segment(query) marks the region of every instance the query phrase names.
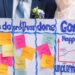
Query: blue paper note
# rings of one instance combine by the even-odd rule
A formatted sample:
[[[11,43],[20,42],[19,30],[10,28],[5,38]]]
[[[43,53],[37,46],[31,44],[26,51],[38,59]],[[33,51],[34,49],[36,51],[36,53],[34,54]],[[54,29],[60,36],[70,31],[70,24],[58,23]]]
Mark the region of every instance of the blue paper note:
[[[0,46],[0,53],[2,53],[2,46]]]
[[[26,75],[26,71],[24,70],[16,70],[15,73],[15,75]]]
[[[51,34],[45,34],[44,33],[42,42],[44,43],[48,43],[49,46],[52,50],[54,48],[55,40],[55,35]]]

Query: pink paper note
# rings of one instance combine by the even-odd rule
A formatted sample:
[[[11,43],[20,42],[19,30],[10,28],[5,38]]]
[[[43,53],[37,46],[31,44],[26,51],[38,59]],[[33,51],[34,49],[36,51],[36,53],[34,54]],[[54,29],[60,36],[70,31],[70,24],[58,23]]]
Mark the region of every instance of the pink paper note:
[[[15,36],[14,38],[14,42],[17,49],[25,47],[26,43],[25,45],[25,37],[22,33],[22,35]]]
[[[41,58],[43,54],[50,55],[51,55],[51,52],[49,47],[47,43],[42,45],[41,45],[37,47],[38,53],[40,57]]]
[[[2,57],[2,54],[0,54],[0,63],[3,64],[10,66],[14,65],[13,64],[13,58],[11,57]]]

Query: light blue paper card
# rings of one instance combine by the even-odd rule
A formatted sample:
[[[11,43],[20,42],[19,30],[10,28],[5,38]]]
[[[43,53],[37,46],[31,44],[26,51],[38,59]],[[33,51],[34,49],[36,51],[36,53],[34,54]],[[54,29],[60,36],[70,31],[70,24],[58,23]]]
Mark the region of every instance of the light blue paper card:
[[[2,53],[2,46],[0,46],[0,53]]]
[[[54,48],[55,42],[55,35],[51,34],[45,34],[44,33],[42,42],[44,43],[48,43],[49,46],[52,50]]]
[[[26,71],[24,70],[16,70],[15,73],[15,75],[26,75]]]

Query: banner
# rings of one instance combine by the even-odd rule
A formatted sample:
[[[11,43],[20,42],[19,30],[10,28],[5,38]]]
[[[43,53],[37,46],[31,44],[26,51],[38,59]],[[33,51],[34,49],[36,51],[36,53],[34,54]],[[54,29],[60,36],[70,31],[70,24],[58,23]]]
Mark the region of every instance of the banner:
[[[75,75],[75,21],[73,20],[68,20],[50,19],[0,19],[0,75]]]

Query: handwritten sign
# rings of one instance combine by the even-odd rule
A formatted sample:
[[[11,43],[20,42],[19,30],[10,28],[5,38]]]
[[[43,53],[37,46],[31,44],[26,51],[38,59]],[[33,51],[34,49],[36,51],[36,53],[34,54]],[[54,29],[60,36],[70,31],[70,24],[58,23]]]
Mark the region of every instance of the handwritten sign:
[[[35,52],[35,49],[31,47],[27,46],[23,48],[21,56],[24,58],[26,58],[30,60],[32,60]]]
[[[22,35],[15,36],[14,38],[14,42],[17,49],[22,48],[26,45],[25,42],[25,35],[22,34]]]
[[[54,66],[54,57],[52,56],[45,55],[43,54],[41,65],[42,68],[48,68],[52,69]]]
[[[2,49],[3,57],[15,56],[14,55],[14,45],[13,44],[9,44],[7,45],[3,45]]]
[[[51,52],[49,47],[47,43],[42,45],[41,45],[37,47],[38,53],[41,59],[42,55],[42,54],[51,55]]]
[[[25,63],[25,59],[24,59],[20,57],[15,57],[15,69],[20,69],[24,70],[26,66]]]
[[[10,66],[14,65],[13,64],[13,60],[12,57],[2,57],[2,54],[0,54],[0,63],[3,64]]]
[[[11,44],[12,42],[12,35],[9,33],[0,33],[0,45],[2,45]]]
[[[6,65],[0,64],[0,75],[8,75],[8,66]]]

